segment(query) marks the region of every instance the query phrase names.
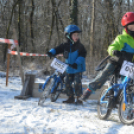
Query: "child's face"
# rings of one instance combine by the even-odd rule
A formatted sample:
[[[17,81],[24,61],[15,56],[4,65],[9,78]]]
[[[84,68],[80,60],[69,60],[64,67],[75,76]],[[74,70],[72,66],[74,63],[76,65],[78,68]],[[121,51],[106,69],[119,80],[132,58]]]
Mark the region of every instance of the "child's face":
[[[79,33],[73,33],[71,37],[75,43],[76,42],[79,40]]]
[[[134,31],[134,24],[130,24],[132,25],[128,25],[127,27],[130,31]]]

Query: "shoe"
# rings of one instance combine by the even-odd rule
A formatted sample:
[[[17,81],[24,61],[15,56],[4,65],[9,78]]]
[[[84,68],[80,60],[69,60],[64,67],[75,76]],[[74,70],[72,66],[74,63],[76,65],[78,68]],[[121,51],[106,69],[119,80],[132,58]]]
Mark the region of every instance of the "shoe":
[[[75,101],[75,104],[78,105],[80,104],[81,106],[83,103],[84,102],[80,100],[80,97],[77,97]]]
[[[88,98],[92,93],[92,92],[88,87],[84,92],[81,98],[81,101],[86,101]]]
[[[63,101],[63,103],[74,103],[75,101],[75,100],[74,96],[70,96],[66,101]]]

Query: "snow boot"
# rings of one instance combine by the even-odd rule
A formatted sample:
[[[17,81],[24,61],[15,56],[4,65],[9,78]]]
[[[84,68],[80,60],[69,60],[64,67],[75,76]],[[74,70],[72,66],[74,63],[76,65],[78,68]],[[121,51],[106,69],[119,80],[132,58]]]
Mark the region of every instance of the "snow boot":
[[[88,98],[92,93],[92,92],[88,87],[84,92],[81,98],[79,99],[82,101],[86,101]]]
[[[76,97],[75,100],[75,104],[78,105],[82,105],[83,103],[80,99],[80,97]]]
[[[63,103],[74,103],[75,101],[74,96],[70,96],[66,101],[63,101]]]

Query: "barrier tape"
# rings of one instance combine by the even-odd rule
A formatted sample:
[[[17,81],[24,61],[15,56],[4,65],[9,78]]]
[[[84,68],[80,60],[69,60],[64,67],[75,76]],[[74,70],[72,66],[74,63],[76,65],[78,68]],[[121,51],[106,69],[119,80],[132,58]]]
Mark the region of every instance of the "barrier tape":
[[[17,44],[18,46],[18,40],[8,39],[0,38],[0,42],[2,43],[13,44],[11,47],[11,50],[8,50],[8,53],[12,55],[18,55],[18,52],[16,51],[10,51],[16,47]],[[44,54],[32,53],[20,52],[20,56],[49,56],[46,54]],[[60,55],[56,55],[59,56],[64,56],[62,54],[58,54]]]
[[[11,47],[11,50],[15,48],[16,46],[17,44],[18,46],[18,40],[8,39],[0,38],[0,42],[2,43],[13,44]]]
[[[32,53],[20,52],[20,56],[49,56],[46,54],[42,54]],[[15,51],[8,50],[8,53],[12,55],[18,55],[18,53],[19,52]],[[64,56],[62,54],[58,54],[60,55],[56,55],[59,56]]]
[[[18,45],[18,41],[17,40],[9,39],[0,38],[0,42],[3,43],[11,44],[16,45]]]

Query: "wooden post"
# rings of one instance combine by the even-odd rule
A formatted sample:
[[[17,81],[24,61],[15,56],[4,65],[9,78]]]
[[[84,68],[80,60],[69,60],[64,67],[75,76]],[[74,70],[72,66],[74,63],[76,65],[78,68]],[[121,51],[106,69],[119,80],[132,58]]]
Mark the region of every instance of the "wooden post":
[[[6,86],[8,86],[8,76],[9,72],[10,60],[10,55],[11,54],[7,53],[7,64],[6,77]],[[12,44],[8,44],[8,51],[10,49],[11,45]]]

